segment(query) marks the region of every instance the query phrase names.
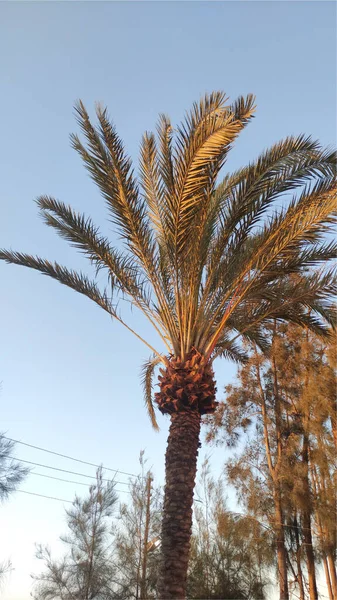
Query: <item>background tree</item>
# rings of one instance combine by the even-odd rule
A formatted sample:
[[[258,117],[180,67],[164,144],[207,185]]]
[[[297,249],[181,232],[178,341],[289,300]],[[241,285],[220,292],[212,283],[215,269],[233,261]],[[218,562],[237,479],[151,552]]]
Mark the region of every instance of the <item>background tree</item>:
[[[227,510],[222,478],[215,480],[210,474],[207,459],[203,465],[199,482],[198,493],[199,502],[195,502],[195,523],[193,531],[191,555],[188,580],[188,598],[207,599],[215,598],[222,599],[249,599],[262,600],[267,597],[265,590],[269,582],[267,574],[273,563],[273,556],[270,552],[270,533],[255,519],[243,517]]]
[[[333,485],[334,445],[331,412],[333,405],[333,371],[329,362],[325,344],[308,331],[302,331],[296,326],[275,324],[270,328],[271,348],[269,354],[262,354],[254,348],[247,363],[239,371],[237,384],[227,387],[226,404],[221,405],[209,436],[221,441],[227,434],[235,443],[240,433],[253,424],[253,434],[240,454],[228,464],[227,471],[247,509],[253,509],[255,514],[265,515],[275,534],[280,582],[280,598],[288,598],[288,580],[297,587],[301,598],[306,597],[306,584],[303,566],[305,562],[311,600],[317,599],[316,566],[322,559],[325,567],[328,589],[333,589],[335,573],[333,565],[331,576],[329,564],[334,565],[332,546],[336,528],[332,522],[335,518]],[[329,525],[322,527],[322,511]],[[321,525],[314,529],[314,520]],[[325,490],[318,484],[320,477]]]
[[[336,167],[335,153],[321,148],[318,143],[305,136],[290,137],[273,146],[250,165],[226,176],[217,188],[217,179],[234,141],[254,115],[254,96],[240,97],[231,104],[222,92],[214,92],[195,104],[175,132],[167,116],[161,116],[158,127],[158,145],[153,134],[145,134],[141,146],[140,179],[136,180],[122,143],[104,108],[97,107],[98,128],[94,127],[83,104],[79,102],[76,108],[79,123],[86,141],[85,146],[76,134],[71,140],[107,203],[110,216],[123,243],[122,249],[115,249],[89,218],[72,210],[68,205],[48,196],[41,196],[37,202],[46,223],[87,256],[98,272],[103,269],[107,276],[107,288],[101,289],[95,280],[55,263],[18,252],[1,250],[0,259],[40,271],[88,297],[145,343],[154,354],[146,365],[145,378],[146,401],[152,421],[156,425],[151,396],[151,377],[156,366],[161,363],[160,390],[155,397],[160,412],[170,415],[171,423],[166,456],[166,481],[161,539],[162,565],[159,593],[164,598],[185,598],[192,520],[193,493],[202,415],[214,412],[216,391],[212,362],[218,355],[236,359],[242,355],[236,341],[241,337],[251,339],[263,345],[262,325],[272,318],[288,320],[324,333],[323,321],[332,322],[328,299],[331,289],[331,273],[305,273],[302,268],[329,260],[335,255],[335,244],[326,242],[325,235],[331,226],[336,197],[335,175]],[[117,297],[128,300],[146,316],[161,340],[165,355],[129,326],[117,309]],[[299,273],[296,282],[283,280],[290,273]],[[287,204],[286,194],[294,194]]]
[[[115,551],[115,563],[117,570],[117,582],[118,598],[125,600],[133,599],[138,600],[153,599],[158,598],[157,587],[158,583],[159,559],[158,546],[160,542],[160,528],[162,504],[162,496],[160,488],[154,485],[152,471],[145,471],[144,453],[141,451],[140,460],[142,469],[141,474],[137,479],[130,481],[129,489],[131,493],[130,501],[120,505],[119,516],[116,530]]]
[[[96,484],[90,486],[88,497],[84,500],[76,497],[71,509],[66,511],[69,534],[60,538],[68,548],[68,552],[59,560],[54,559],[49,548],[38,546],[37,557],[44,562],[44,571],[38,575],[33,577],[35,584],[33,596],[36,600],[109,600],[116,598],[114,588],[116,572],[113,559],[113,546],[110,539],[112,522],[111,518],[116,507],[117,498],[113,482],[103,483],[102,469],[98,469],[96,476]]]
[[[30,471],[21,465],[15,458],[14,454],[15,448],[15,443],[7,438],[2,434],[0,432],[0,501],[4,501],[8,499],[9,495],[14,492]]]
[[[15,447],[15,443],[0,433],[0,502],[4,502],[8,499],[10,494],[14,492],[23,481],[30,471],[21,465],[14,457]],[[9,574],[12,570],[12,564],[10,560],[3,560],[0,564],[0,587],[4,580],[5,576]]]

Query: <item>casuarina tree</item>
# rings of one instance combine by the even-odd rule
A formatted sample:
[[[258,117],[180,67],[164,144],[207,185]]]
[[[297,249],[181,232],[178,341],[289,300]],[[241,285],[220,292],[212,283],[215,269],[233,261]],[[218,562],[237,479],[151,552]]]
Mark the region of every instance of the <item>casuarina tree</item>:
[[[97,106],[97,126],[93,125],[82,102],[76,105],[78,121],[84,137],[72,136],[72,144],[106,201],[110,217],[123,244],[115,248],[88,216],[78,213],[62,202],[49,196],[41,196],[36,202],[46,223],[87,256],[100,276],[100,281],[45,259],[7,250],[1,250],[0,259],[38,270],[93,300],[117,321],[144,341],[153,354],[144,367],[145,400],[153,423],[157,427],[152,394],[152,378],[155,368],[160,365],[159,390],[155,395],[155,402],[161,413],[168,415],[171,422],[166,455],[166,480],[161,539],[162,563],[159,590],[160,598],[185,598],[192,519],[192,504],[202,415],[213,413],[216,407],[216,387],[212,365],[215,357],[236,358],[242,357],[239,342],[243,337],[264,345],[263,325],[273,318],[306,325],[323,334],[332,319],[329,302],[332,286],[330,272],[306,271],[307,267],[329,260],[335,254],[335,244],[326,240],[326,232],[331,227],[336,198],[335,175],[335,154],[306,136],[289,137],[264,152],[251,164],[225,177],[218,186],[217,180],[231,147],[254,113],[254,98],[250,95],[230,103],[222,92],[214,92],[195,103],[175,131],[167,115],[160,117],[156,137],[151,133],[144,134],[140,150],[140,173],[137,179],[121,140],[104,107]],[[128,301],[147,318],[161,339],[162,347],[155,348],[127,322],[117,307],[117,298]],[[288,283],[284,276],[294,272],[299,273],[295,283]],[[101,288],[102,268],[107,276],[106,288]]]
[[[86,498],[82,499],[76,496],[71,509],[66,511],[68,534],[60,538],[67,548],[67,552],[60,559],[54,559],[49,548],[38,544],[36,557],[44,562],[44,569],[42,573],[32,576],[35,581],[32,597],[37,600],[111,600],[117,597],[115,593],[115,580],[117,571],[114,563],[110,540],[112,536],[112,516],[117,504],[118,498],[112,481],[104,482],[102,468],[98,468],[96,475],[96,484],[89,486],[89,492]]]

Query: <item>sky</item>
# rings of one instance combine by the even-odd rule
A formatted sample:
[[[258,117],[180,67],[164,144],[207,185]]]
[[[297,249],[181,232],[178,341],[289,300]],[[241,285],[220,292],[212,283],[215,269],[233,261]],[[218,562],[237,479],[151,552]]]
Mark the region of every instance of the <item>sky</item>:
[[[41,194],[49,194],[92,216],[114,243],[117,238],[107,218],[106,206],[69,144],[69,134],[77,129],[73,111],[74,102],[81,97],[92,116],[96,100],[106,105],[136,166],[141,133],[155,128],[158,113],[168,113],[177,124],[187,108],[205,92],[220,89],[233,99],[241,94],[254,93],[257,99],[257,115],[236,144],[225,168],[229,171],[247,163],[265,148],[289,134],[309,133],[326,145],[336,144],[336,5],[332,2],[245,1],[227,2],[52,2],[0,2],[0,116],[1,124],[0,169],[0,246],[43,256],[74,268],[88,269],[80,256],[41,222],[34,199]],[[149,350],[86,298],[31,270],[0,263],[1,300],[0,325],[1,432],[14,439],[124,472],[139,473],[138,453],[144,449],[158,482],[162,484],[168,420],[159,415],[160,433],[153,432],[144,407],[139,374],[141,365],[149,356]],[[34,543],[47,543],[58,552],[57,538],[64,530],[64,503],[19,492],[0,507],[0,559],[12,558],[14,570],[2,592],[4,600],[29,600],[32,574],[41,568],[34,558]],[[84,482],[85,478],[37,467],[21,486],[24,491],[69,500],[87,488],[81,485],[57,481],[33,474],[38,473]],[[95,468],[17,444],[16,455],[21,459],[93,476]],[[235,377],[235,367],[228,362],[216,363],[219,399],[223,398],[223,387]],[[203,443],[199,459],[210,453],[214,473],[219,475],[228,454],[224,448],[206,448]],[[150,343],[162,350],[155,335],[140,318],[130,317]],[[119,489],[127,490],[127,475],[118,474]],[[233,506],[233,494],[229,491],[229,503]]]

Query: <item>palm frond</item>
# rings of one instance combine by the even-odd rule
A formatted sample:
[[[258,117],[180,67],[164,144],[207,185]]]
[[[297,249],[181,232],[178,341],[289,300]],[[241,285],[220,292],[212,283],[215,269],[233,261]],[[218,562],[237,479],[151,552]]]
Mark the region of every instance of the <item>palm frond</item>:
[[[116,286],[118,290],[140,299],[149,306],[150,299],[145,290],[145,283],[149,282],[131,256],[124,255],[113,248],[107,239],[101,235],[98,228],[93,224],[92,220],[84,215],[77,213],[69,206],[49,196],[41,196],[37,200],[44,222],[55,229],[61,236],[83,252],[97,268],[95,269],[108,268],[112,289]]]
[[[143,364],[141,371],[141,379],[143,387],[145,404],[152,424],[153,428],[158,431],[159,427],[156,419],[155,410],[153,404],[152,396],[153,392],[153,382],[154,372],[156,367],[161,361],[160,357],[156,356],[153,356]]]
[[[163,182],[163,194],[164,198],[163,207],[163,219],[168,232],[172,237],[174,230],[174,224],[173,220],[174,208],[176,201],[175,165],[173,154],[173,129],[170,120],[166,115],[162,114],[159,119],[157,127],[157,131],[159,143],[159,151],[158,167],[160,176]],[[171,244],[167,248],[172,251]]]
[[[140,164],[141,184],[148,209],[148,213],[151,221],[160,239],[164,239],[163,227],[163,223],[161,215],[161,211],[163,211],[163,193],[164,195],[163,183],[161,179],[158,161],[158,153],[155,138],[152,133],[145,133],[142,139],[140,150]]]
[[[237,343],[233,342],[228,338],[225,338],[216,345],[212,359],[213,360],[220,357],[225,359],[230,360],[238,364],[242,364],[246,363],[248,359],[248,355]]]
[[[159,304],[161,313],[166,320],[165,326],[170,331],[170,335],[174,336],[173,325],[170,318],[168,305],[160,278],[158,245],[153,235],[153,231],[150,226],[146,202],[139,192],[133,173],[130,159],[126,156],[122,142],[108,116],[107,110],[98,106],[96,110],[99,126],[97,130],[92,126],[87,112],[83,104],[79,102],[76,107],[79,123],[86,137],[89,152],[83,145],[77,136],[72,136],[73,146],[80,154],[93,179],[100,189],[108,203],[114,222],[119,229],[128,248],[139,263],[140,268],[144,270]]]
[[[223,315],[217,330],[207,348],[212,348],[214,341],[220,334],[221,330],[229,316],[246,295],[258,276],[262,275],[276,258],[283,260],[290,257],[308,243],[315,243],[320,240],[323,235],[329,231],[334,220],[333,215],[336,207],[337,187],[323,180],[318,182],[313,191],[304,190],[300,197],[292,201],[288,209],[281,211],[265,226],[262,234],[256,238],[259,242],[247,263],[243,265],[232,286],[236,293],[227,292],[216,311],[216,317],[224,310]]]
[[[90,121],[89,116],[82,102],[78,102],[75,108],[78,118],[78,122],[87,140],[88,150],[83,146],[77,135],[71,135],[72,146],[81,156],[85,165],[93,179],[100,189],[108,204],[114,223],[118,226],[125,241],[134,254],[145,268],[155,261],[151,232],[147,220],[146,206],[140,196],[136,182],[134,178],[130,159],[126,156],[122,142],[117,133],[114,126],[109,120],[106,110],[98,106],[96,111],[100,129],[95,130]]]
[[[210,95],[206,94],[199,104],[195,104],[182,125],[178,130],[176,153],[176,204],[174,208],[174,224],[175,250],[177,257],[185,254],[189,239],[193,236],[191,224],[205,211],[217,177],[232,143],[253,114],[254,110],[254,96],[249,96],[246,100],[242,99],[235,104],[234,110],[225,103],[226,99],[223,93],[219,92]]]
[[[26,254],[17,252],[13,252],[2,249],[0,252],[0,259],[10,263],[31,268],[40,272],[54,279],[91,299],[112,316],[116,316],[116,311],[105,291],[102,293],[94,282],[89,280],[86,275],[68,269],[60,265],[56,262],[52,263],[46,260]]]
[[[228,253],[241,253],[248,236],[269,207],[281,194],[288,193],[306,183],[309,187],[321,180],[332,183],[336,174],[336,153],[321,148],[318,142],[303,136],[290,137],[280,142],[264,153],[252,164],[225,178],[216,191],[220,214],[220,224],[209,253],[207,269],[207,288],[216,287],[219,272],[223,267],[222,260],[228,260]]]

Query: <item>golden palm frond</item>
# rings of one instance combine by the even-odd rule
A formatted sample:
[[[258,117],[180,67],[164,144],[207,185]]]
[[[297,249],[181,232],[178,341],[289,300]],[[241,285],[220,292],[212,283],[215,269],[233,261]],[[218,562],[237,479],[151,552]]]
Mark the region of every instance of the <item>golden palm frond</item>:
[[[203,213],[206,212],[218,173],[223,165],[230,146],[248,121],[253,116],[254,108],[254,97],[250,95],[246,100],[240,98],[234,107],[226,105],[226,99],[224,93],[219,92],[207,95],[200,101],[199,105],[195,104],[182,125],[178,130],[176,149],[176,203],[173,211],[175,255],[179,258],[184,259],[184,255],[188,250],[191,233],[194,229],[191,225],[198,218],[204,219]]]

